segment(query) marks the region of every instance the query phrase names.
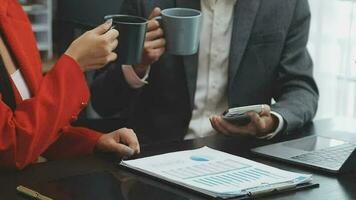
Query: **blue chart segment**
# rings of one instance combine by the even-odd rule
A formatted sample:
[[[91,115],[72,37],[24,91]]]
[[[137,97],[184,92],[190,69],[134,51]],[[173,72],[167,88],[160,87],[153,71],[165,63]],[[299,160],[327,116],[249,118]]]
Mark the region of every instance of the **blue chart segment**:
[[[209,176],[219,174],[225,173],[250,167],[250,166],[241,163],[230,159],[228,159],[224,161],[207,161],[205,159],[199,158],[196,165],[192,165],[192,166],[175,169],[165,171],[161,171],[164,173],[168,175],[176,177],[182,179],[187,179],[200,178],[205,176]],[[201,160],[205,160],[205,161],[201,161]]]
[[[285,178],[285,177],[271,173],[269,171],[253,167],[231,159],[227,159],[222,161],[215,161],[209,157],[203,156],[192,156],[189,158],[198,164],[192,166],[169,170],[162,172],[168,175],[173,176],[180,179],[193,181],[198,184],[210,187],[217,187],[221,186],[228,187],[236,187],[254,183],[258,184],[270,180],[280,180]]]
[[[194,161],[200,161],[198,162],[206,161],[210,161],[210,158],[206,156],[191,156],[190,159]]]
[[[237,186],[245,184],[245,183],[258,182],[262,180],[267,178],[270,179],[281,179],[286,178],[281,176],[273,174],[267,171],[259,169],[254,168],[250,168],[246,170],[235,170],[227,173],[214,175],[212,176],[199,178],[194,180],[197,183],[202,184],[208,186],[217,186],[221,185],[228,186]]]

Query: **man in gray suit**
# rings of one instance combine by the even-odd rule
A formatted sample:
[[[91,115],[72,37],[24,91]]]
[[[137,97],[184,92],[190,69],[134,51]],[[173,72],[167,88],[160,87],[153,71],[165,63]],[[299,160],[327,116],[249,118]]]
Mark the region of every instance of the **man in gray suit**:
[[[129,14],[152,18],[160,13],[156,8],[186,7],[201,10],[203,14],[202,32],[199,52],[192,56],[175,56],[164,53],[164,42],[163,33],[157,21],[151,20],[147,38],[145,56],[142,64],[137,66],[109,67],[97,77],[92,88],[94,108],[103,116],[110,116],[126,109],[129,124],[138,133],[139,137],[153,141],[195,138],[209,136],[217,132],[229,135],[245,135],[267,139],[280,135],[287,134],[311,121],[316,113],[318,100],[318,90],[313,77],[313,64],[306,47],[308,39],[310,12],[307,0],[128,0],[124,3],[125,11]],[[260,113],[248,113],[252,121],[247,125],[241,126],[227,122],[221,117],[221,113],[229,108],[244,106],[264,103],[265,109]]]

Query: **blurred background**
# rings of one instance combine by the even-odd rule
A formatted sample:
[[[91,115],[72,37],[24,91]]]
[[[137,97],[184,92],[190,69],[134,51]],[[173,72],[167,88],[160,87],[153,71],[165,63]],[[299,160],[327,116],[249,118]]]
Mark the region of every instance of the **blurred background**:
[[[321,96],[317,118],[326,118],[335,116],[356,118],[356,63],[356,1],[352,0],[309,0],[312,12],[312,20],[309,47],[310,52],[314,60],[315,68],[314,74],[320,88]]]
[[[356,118],[356,6],[356,0],[309,0],[312,13],[312,19],[310,35],[310,41],[308,47],[314,60],[315,67],[314,74],[319,86],[321,95],[317,119],[336,117],[349,117]],[[44,63],[43,66],[44,72],[48,71],[58,56],[64,52],[72,40],[90,27],[97,25],[102,22],[105,15],[118,13],[123,0],[32,0],[20,0],[33,23],[33,29],[36,35],[38,42],[38,46],[42,53]],[[90,108],[82,115],[89,118],[97,118],[98,116]],[[93,74],[87,74],[90,83]]]

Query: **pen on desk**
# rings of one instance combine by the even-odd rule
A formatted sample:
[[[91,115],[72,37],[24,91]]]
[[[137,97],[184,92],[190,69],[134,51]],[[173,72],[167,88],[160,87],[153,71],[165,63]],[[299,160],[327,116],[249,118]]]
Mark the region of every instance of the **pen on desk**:
[[[53,200],[52,198],[45,196],[37,192],[26,187],[19,185],[21,186],[19,186],[15,189],[20,193],[35,199],[40,200]]]

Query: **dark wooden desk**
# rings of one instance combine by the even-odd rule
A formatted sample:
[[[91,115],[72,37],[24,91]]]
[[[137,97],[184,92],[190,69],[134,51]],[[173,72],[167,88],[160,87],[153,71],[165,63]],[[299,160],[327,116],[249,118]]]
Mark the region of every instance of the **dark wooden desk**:
[[[205,199],[195,194],[152,179],[137,175],[131,173],[122,169],[117,166],[118,159],[110,155],[91,155],[69,160],[56,161],[33,165],[20,172],[0,172],[0,199],[23,199],[17,195],[15,190],[16,186],[20,184],[31,187],[36,187],[40,183],[45,184],[46,182],[63,178],[100,171],[108,171],[114,175],[121,185],[121,199],[137,200],[141,199],[145,200],[168,199]],[[276,167],[297,172],[310,173],[314,174],[314,181],[321,184],[319,188],[273,196],[263,199],[278,199],[282,200],[307,199],[337,200],[350,199],[356,199],[356,173],[337,176],[326,174],[300,167],[298,167],[255,156],[250,153],[249,149],[253,147],[269,143],[269,142],[254,140],[247,140],[243,138],[228,138],[220,136],[215,136],[207,138],[189,141],[149,145],[143,145],[142,150],[142,156],[152,155],[180,150],[198,148],[206,145],[210,147],[241,156]],[[329,135],[329,130],[342,129],[349,131],[356,130],[356,125],[355,121],[341,120],[326,120],[318,121],[304,128],[299,137],[312,134]],[[356,133],[337,133],[338,137],[345,139],[352,137],[356,137]],[[69,199],[78,199],[73,196]],[[295,135],[290,138],[295,138]]]

